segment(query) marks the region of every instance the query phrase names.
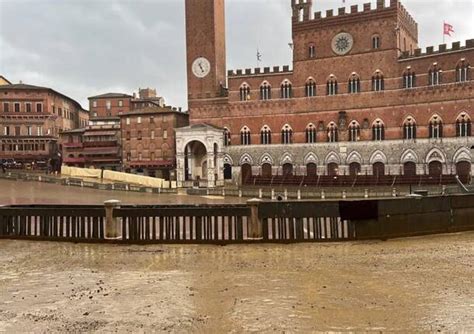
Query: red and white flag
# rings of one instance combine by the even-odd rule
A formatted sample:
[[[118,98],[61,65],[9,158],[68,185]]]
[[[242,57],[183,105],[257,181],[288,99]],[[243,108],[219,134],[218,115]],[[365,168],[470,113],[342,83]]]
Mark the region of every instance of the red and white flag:
[[[444,30],[443,34],[446,35],[451,36],[451,33],[455,33],[454,32],[453,26],[447,23],[444,23],[444,27],[443,30]]]

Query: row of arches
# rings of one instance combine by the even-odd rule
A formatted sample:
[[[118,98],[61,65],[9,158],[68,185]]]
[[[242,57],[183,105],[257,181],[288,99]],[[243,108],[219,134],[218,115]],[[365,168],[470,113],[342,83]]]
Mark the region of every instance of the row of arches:
[[[461,59],[455,67],[455,82],[459,83],[469,81],[470,79],[470,66],[466,59]],[[431,65],[426,73],[428,77],[428,86],[434,86],[439,85],[443,83],[443,70],[436,62]],[[409,65],[402,74],[400,87],[406,89],[417,87],[417,75],[414,69]],[[384,74],[380,69],[376,69],[370,78],[372,91],[381,91],[385,90],[385,79]],[[361,93],[361,78],[359,74],[352,72],[347,80],[347,93],[352,94]],[[339,92],[339,80],[334,74],[330,74],[326,80],[326,95],[337,95]],[[293,97],[293,85],[289,79],[284,79],[280,85],[280,91],[279,98],[284,99],[288,99]],[[316,80],[312,77],[308,77],[305,83],[305,97],[312,97],[317,96],[317,85]],[[267,81],[263,81],[259,87],[260,93],[260,100],[268,100],[272,99],[272,85]],[[246,101],[251,100],[251,86],[246,82],[241,84],[239,91],[240,93],[240,101]]]
[[[309,123],[304,130],[306,143],[315,143],[318,131],[327,131],[327,142],[339,142],[339,128],[336,122],[330,122],[325,129],[323,124],[320,121],[318,129],[314,123]],[[467,113],[463,112],[457,117],[455,122],[456,130],[456,137],[468,137],[472,135],[472,124],[471,119]],[[402,137],[406,140],[418,139],[417,129],[418,131],[418,125],[414,117],[408,115],[405,119],[401,127],[403,133]],[[441,117],[435,114],[430,119],[428,125],[428,138],[433,139],[443,138],[443,129],[444,123]],[[347,129],[348,133],[348,141],[355,142],[360,140],[361,129],[368,128],[368,121],[364,120],[363,128],[357,120],[353,120],[348,123]],[[372,140],[377,141],[385,140],[385,131],[386,127],[384,122],[379,118],[374,120],[371,126],[372,134]],[[280,130],[281,136],[281,144],[292,144],[293,140],[294,130],[289,124],[285,124]],[[260,130],[260,140],[259,144],[265,145],[272,144],[272,130],[268,125],[264,125]],[[247,145],[256,144],[251,142],[251,131],[248,126],[244,126],[240,131],[240,145]],[[227,146],[231,145],[231,133],[228,128],[224,128],[224,144]]]
[[[413,162],[409,161],[404,163],[402,166],[400,175],[408,177],[415,177],[418,175],[417,170],[417,165]],[[437,177],[443,175],[443,164],[439,161],[432,161],[427,165],[428,169],[428,176]],[[455,164],[455,170],[457,175],[464,178],[470,175],[471,169],[471,164],[466,161],[461,161]],[[372,176],[379,177],[387,175],[386,165],[382,162],[377,162],[372,165]],[[263,163],[260,168],[260,177],[269,178],[275,176],[273,172],[273,165],[269,163]],[[327,164],[325,176],[340,176],[339,164],[332,162]],[[361,174],[362,167],[360,163],[356,162],[351,162],[348,167],[349,172],[348,175],[354,177]],[[310,177],[318,177],[318,168],[316,164],[311,162],[305,165],[306,169],[305,176]],[[281,176],[286,177],[294,176],[294,165],[290,163],[286,163],[282,165],[282,172]],[[252,166],[246,163],[241,166],[242,177],[244,181],[253,176]],[[226,163],[225,168],[227,171],[231,170],[231,165]],[[230,174],[223,172],[229,179]]]
[[[299,163],[290,152],[286,152],[281,156],[279,161],[276,161],[270,153],[264,153],[256,162],[250,154],[246,153],[241,156],[238,164],[242,165],[247,163],[251,165],[262,165],[266,163],[273,165],[278,165],[282,166],[287,163],[294,164],[301,164],[305,165],[312,163],[319,165],[326,165],[333,163],[340,165],[349,165],[355,162],[364,165],[368,164],[372,165],[378,162],[388,164],[389,160],[384,152],[380,150],[376,150],[364,159],[364,155],[354,149],[344,158],[335,151],[329,151],[322,161],[317,154],[313,152],[308,152]],[[462,147],[457,150],[450,158],[441,150],[437,148],[432,148],[425,156],[421,157],[412,149],[407,149],[402,152],[398,159],[392,161],[391,163],[403,164],[407,162],[412,162],[416,164],[427,164],[434,161],[438,161],[442,163],[452,162],[457,163],[462,161],[471,162],[471,154],[468,148]],[[227,155],[224,160],[233,165],[233,160]]]

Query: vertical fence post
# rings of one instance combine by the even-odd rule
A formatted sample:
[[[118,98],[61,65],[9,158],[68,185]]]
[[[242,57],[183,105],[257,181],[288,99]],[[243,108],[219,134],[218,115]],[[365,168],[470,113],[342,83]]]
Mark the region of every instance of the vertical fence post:
[[[119,209],[121,205],[121,201],[115,200],[109,200],[104,202],[104,205],[106,214],[106,218],[105,235],[106,239],[121,239],[122,237],[120,233],[121,231],[121,227],[119,227],[119,218],[113,217],[113,213],[114,209]]]
[[[262,231],[262,223],[259,218],[258,209],[259,203],[261,203],[261,200],[257,199],[251,199],[247,201],[251,211],[249,226],[248,237],[251,239],[261,239],[263,238]]]

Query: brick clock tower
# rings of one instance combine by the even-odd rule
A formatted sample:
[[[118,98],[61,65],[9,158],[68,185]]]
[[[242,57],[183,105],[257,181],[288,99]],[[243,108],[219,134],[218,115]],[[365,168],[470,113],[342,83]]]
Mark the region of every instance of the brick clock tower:
[[[225,96],[226,76],[225,28],[225,5],[224,0],[185,0],[186,18],[186,32],[187,66],[188,98],[189,109],[192,115],[192,108],[203,100],[219,98]]]

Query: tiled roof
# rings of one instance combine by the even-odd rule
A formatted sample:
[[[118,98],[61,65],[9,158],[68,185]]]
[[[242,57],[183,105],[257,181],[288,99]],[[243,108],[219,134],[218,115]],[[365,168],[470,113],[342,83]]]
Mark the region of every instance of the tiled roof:
[[[119,93],[106,93],[99,95],[90,97],[87,99],[94,99],[111,98],[132,98],[132,96],[127,94]]]

